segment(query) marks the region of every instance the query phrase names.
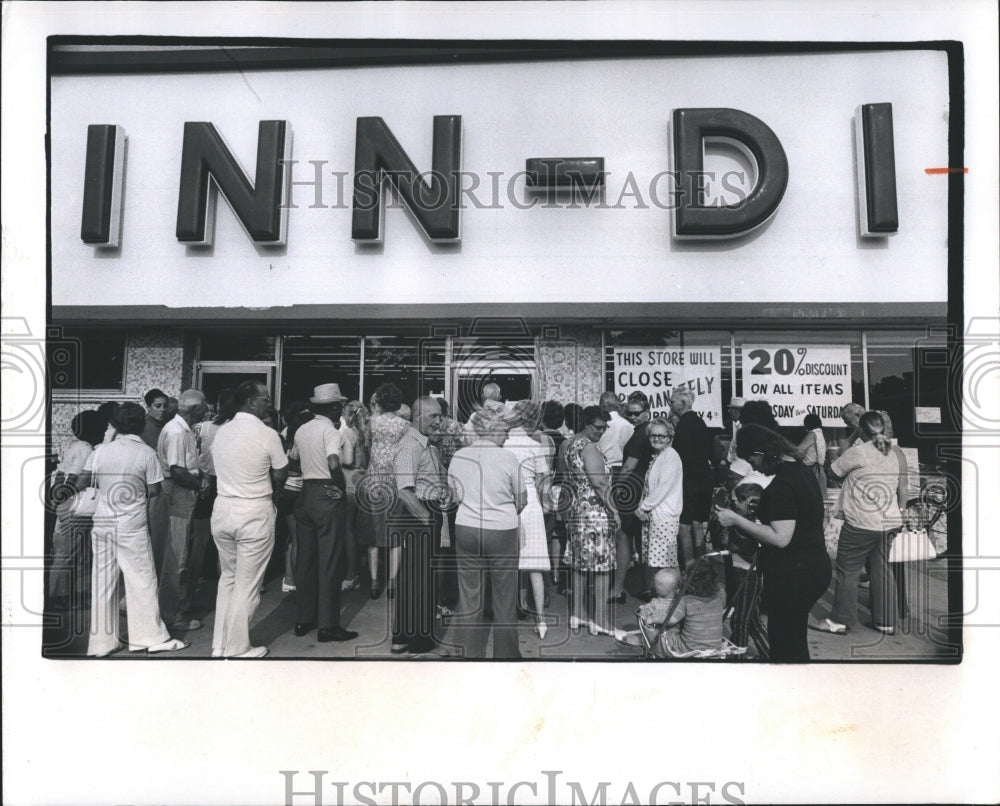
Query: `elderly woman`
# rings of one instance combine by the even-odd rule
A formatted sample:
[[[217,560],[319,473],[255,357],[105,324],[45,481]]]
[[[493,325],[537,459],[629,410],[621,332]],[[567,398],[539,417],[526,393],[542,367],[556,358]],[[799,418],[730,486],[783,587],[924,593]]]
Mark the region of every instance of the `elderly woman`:
[[[87,652],[90,656],[103,657],[119,649],[119,619],[117,590],[119,571],[123,574],[126,592],[129,649],[156,653],[184,649],[190,644],[171,637],[159,614],[157,579],[147,520],[147,499],[160,494],[163,475],[157,453],[143,442],[141,435],[146,424],[146,413],[137,403],[123,403],[117,417],[118,437],[110,443],[100,445],[87,459],[84,471],[77,481],[78,489],[93,485],[98,492],[92,537],[93,556],[90,636]]]
[[[545,574],[551,570],[546,535],[545,516],[541,503],[551,477],[546,447],[533,437],[538,423],[540,408],[536,403],[526,400],[515,403],[513,425],[504,446],[518,457],[521,472],[527,491],[527,504],[519,517],[519,570],[528,574],[535,604],[536,632],[543,639],[548,631],[544,616]]]
[[[597,445],[608,426],[608,415],[598,406],[590,406],[583,409],[580,420],[582,437],[566,443],[565,463],[567,483],[573,497],[567,522],[567,546],[565,559],[572,572],[572,588],[573,604],[568,626],[575,632],[586,625],[591,635],[603,634],[623,639],[624,633],[611,627],[608,618],[608,590],[611,574],[616,568],[616,533],[622,526],[612,495],[610,467]],[[588,606],[588,598],[593,595],[593,611]],[[589,612],[594,613],[592,618],[586,617]]]
[[[903,524],[902,512],[906,504],[907,475],[905,465],[885,433],[885,422],[880,412],[870,411],[861,415],[858,426],[861,444],[848,448],[831,466],[831,472],[844,480],[842,500],[844,523],[840,531],[834,574],[836,584],[832,616],[813,626],[840,635],[857,626],[858,586],[861,571],[868,559],[871,570],[871,610],[874,630],[893,635],[898,618],[898,606],[893,575],[888,562],[888,554],[893,535]]]
[[[472,444],[459,450],[447,469],[452,498],[459,504],[456,516],[456,555],[458,567],[459,596],[458,611],[454,624],[453,642],[466,658],[484,658],[490,627],[485,622],[484,594],[488,578],[492,598],[494,658],[519,658],[516,605],[518,583],[519,515],[527,506],[528,494],[517,454],[503,447],[508,435],[509,424],[501,414],[491,415],[482,411],[470,420],[477,436]]]
[[[742,532],[760,542],[759,566],[763,575],[763,599],[768,618],[767,632],[772,662],[803,662],[809,660],[807,633],[809,611],[828,587],[831,577],[831,567],[824,540],[824,502],[814,478],[808,469],[798,461],[796,448],[782,436],[756,424],[743,424],[737,435],[737,454],[759,472],[775,477],[761,494],[755,522],[729,509],[717,509],[718,522],[725,527],[735,526]]]
[[[647,471],[642,499],[636,511],[636,515],[642,523],[642,558],[647,592],[651,590],[654,576],[660,568],[679,568],[677,543],[683,500],[683,473],[680,457],[671,446],[675,428],[664,418],[654,418],[647,427],[647,434],[654,457]]]

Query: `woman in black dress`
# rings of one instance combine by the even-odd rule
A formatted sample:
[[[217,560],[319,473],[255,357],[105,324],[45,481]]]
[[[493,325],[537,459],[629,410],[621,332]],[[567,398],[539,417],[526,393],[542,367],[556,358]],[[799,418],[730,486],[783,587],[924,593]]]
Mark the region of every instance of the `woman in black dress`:
[[[734,526],[761,543],[759,565],[763,575],[763,602],[768,618],[768,637],[772,662],[803,662],[809,660],[807,633],[809,611],[830,585],[832,570],[824,539],[824,502],[813,474],[797,460],[795,447],[780,435],[756,424],[742,425],[737,434],[737,454],[759,471],[775,478],[762,493],[757,513],[760,523],[755,523],[728,509],[717,510],[720,523],[724,526]]]

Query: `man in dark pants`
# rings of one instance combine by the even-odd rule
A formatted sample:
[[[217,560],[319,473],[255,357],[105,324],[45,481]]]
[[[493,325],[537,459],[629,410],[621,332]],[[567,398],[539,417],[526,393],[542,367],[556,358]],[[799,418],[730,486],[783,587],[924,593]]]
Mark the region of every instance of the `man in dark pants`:
[[[442,417],[440,405],[434,397],[422,397],[414,401],[412,408],[412,424],[397,446],[394,461],[394,472],[398,498],[397,509],[389,516],[389,528],[398,532],[402,548],[399,591],[394,601],[393,633],[391,652],[397,654],[407,651],[417,655],[435,649],[433,633],[437,597],[432,578],[432,550],[440,535],[442,503],[447,499],[447,488],[439,450],[427,440],[438,428]]]
[[[340,435],[334,423],[339,421],[344,398],[337,383],[317,386],[310,401],[315,417],[296,431],[290,458],[299,460],[302,472],[303,488],[295,507],[297,539],[296,592],[298,608],[295,635],[301,638],[318,625],[317,641],[322,642],[351,640],[359,635],[340,626],[340,590],[343,577],[341,558],[346,527],[346,482],[340,464]]]
[[[705,551],[705,532],[710,513],[714,479],[711,461],[712,443],[709,431],[703,420],[694,410],[695,395],[689,388],[677,387],[672,392],[670,402],[671,409],[678,418],[673,447],[681,458],[683,469],[683,505],[678,536],[678,547],[682,556],[681,561],[686,569]]]
[[[619,484],[618,509],[621,516],[623,529],[630,539],[634,562],[641,555],[642,523],[635,514],[635,510],[642,497],[646,473],[653,458],[653,451],[646,431],[650,420],[650,410],[648,397],[640,390],[630,394],[626,402],[625,417],[634,427],[633,433],[623,449],[623,462]]]

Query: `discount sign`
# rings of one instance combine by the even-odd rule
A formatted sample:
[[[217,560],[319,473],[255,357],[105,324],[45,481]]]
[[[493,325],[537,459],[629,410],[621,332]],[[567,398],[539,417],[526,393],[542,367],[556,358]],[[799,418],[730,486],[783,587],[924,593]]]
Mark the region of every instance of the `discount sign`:
[[[750,399],[765,399],[771,404],[779,425],[801,425],[805,415],[811,413],[819,415],[824,426],[841,426],[840,412],[843,405],[851,401],[851,366],[849,346],[827,346],[743,345],[742,350],[742,388],[744,396]]]
[[[614,347],[614,362],[615,389],[623,403],[633,391],[643,391],[650,400],[650,408],[653,416],[668,416],[670,394],[674,388],[688,388],[695,394],[694,409],[709,426],[722,427],[721,398],[720,349],[706,347],[670,348],[662,347]]]

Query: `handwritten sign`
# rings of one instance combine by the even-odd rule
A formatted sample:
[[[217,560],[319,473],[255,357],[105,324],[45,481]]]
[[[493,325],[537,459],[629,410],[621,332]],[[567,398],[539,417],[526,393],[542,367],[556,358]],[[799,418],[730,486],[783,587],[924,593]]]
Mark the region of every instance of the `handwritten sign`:
[[[842,406],[851,401],[851,359],[849,346],[743,345],[742,350],[742,373],[741,377],[743,396],[748,399],[765,399],[771,404],[778,422],[781,426],[801,425],[806,414],[813,413],[819,416],[824,426],[843,426],[840,414]]]
[[[649,397],[652,416],[666,416],[670,414],[669,399],[673,388],[690,388],[695,394],[694,409],[709,426],[722,427],[720,349],[709,347],[671,348],[661,347],[614,347],[614,367],[615,389],[623,403],[633,391],[642,391]]]

